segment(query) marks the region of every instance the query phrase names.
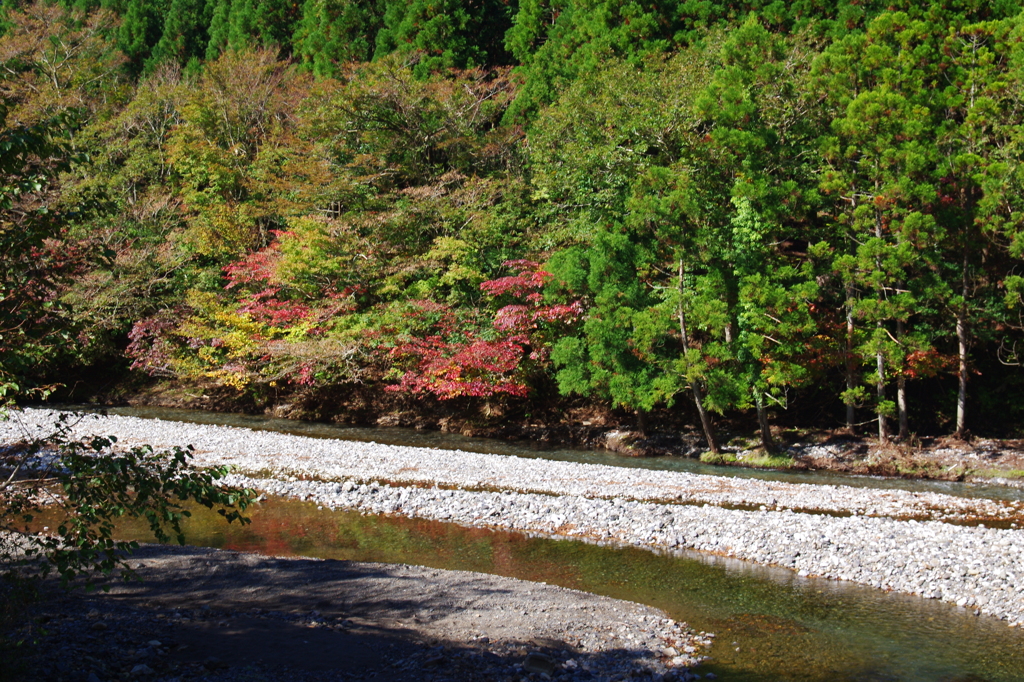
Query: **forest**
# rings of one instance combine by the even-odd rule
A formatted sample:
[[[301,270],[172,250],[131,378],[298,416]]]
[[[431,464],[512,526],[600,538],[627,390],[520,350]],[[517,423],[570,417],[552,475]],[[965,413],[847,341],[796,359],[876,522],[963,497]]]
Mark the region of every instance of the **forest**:
[[[1024,419],[1024,6],[1017,2],[614,0],[82,0],[60,2],[3,0],[0,20],[0,390],[66,391],[82,383],[164,381],[216,390],[256,407],[298,400],[324,401],[351,389],[513,421],[572,405],[598,405],[645,424],[689,424],[716,453],[722,420],[747,420],[770,451],[776,424],[843,429],[907,443],[920,434],[1017,437]]]

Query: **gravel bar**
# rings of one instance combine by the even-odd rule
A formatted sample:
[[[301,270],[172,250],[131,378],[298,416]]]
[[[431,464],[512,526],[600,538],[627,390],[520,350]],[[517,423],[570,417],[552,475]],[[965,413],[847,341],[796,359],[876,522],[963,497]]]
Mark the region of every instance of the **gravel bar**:
[[[22,674],[7,678],[48,681],[149,679],[155,682],[252,682],[260,680],[319,682],[374,679],[383,682],[490,682],[630,680],[652,682],[686,682],[704,677],[690,670],[703,662],[714,635],[693,631],[651,607],[546,584],[484,574],[405,565],[272,557],[204,548],[144,545],[131,556],[141,582],[110,581],[105,596],[49,590],[51,596],[9,639],[27,642],[18,649]]]
[[[957,497],[943,494],[776,482],[540,460],[453,451],[311,438],[231,427],[199,425],[118,416],[88,417],[75,423],[74,435],[116,435],[122,444],[148,443],[156,447],[193,444],[200,464],[233,464],[237,469],[230,481],[272,494],[310,500],[326,506],[586,540],[614,542],[657,550],[694,549],[792,569],[803,575],[839,579],[950,602],[1006,621],[1014,627],[1024,623],[1024,530],[989,528],[948,523],[969,518],[1019,519],[1022,503]],[[0,427],[0,441],[10,442],[46,431],[58,414],[47,410],[25,410]]]

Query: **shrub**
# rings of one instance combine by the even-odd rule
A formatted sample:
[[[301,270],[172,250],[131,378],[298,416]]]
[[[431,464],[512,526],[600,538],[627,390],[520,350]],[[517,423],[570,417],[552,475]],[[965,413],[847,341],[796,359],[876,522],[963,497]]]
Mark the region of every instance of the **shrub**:
[[[191,499],[209,508],[215,508],[229,522],[249,523],[242,513],[254,499],[254,491],[218,485],[228,468],[197,469],[191,462],[191,447],[158,452],[147,446],[119,448],[115,438],[95,437],[85,441],[70,438],[70,416],[62,415],[51,433],[10,445],[0,452],[0,550],[0,574],[16,570],[45,575],[56,569],[64,585],[82,574],[91,587],[97,574],[106,576],[116,571],[125,579],[133,576],[126,559],[139,544],[114,539],[115,523],[122,518],[146,518],[157,540],[185,543],[180,522],[191,514],[181,504]],[[34,533],[31,523],[44,508],[58,510],[60,519],[49,533]]]

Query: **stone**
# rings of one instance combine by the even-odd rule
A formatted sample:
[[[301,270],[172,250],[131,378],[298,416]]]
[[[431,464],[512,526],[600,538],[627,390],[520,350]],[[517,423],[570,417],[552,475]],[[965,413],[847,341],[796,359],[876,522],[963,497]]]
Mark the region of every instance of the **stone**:
[[[553,673],[557,666],[556,662],[549,656],[539,653],[529,653],[523,664],[523,669],[530,672],[545,674],[549,675]]]
[[[133,667],[131,671],[131,675],[137,675],[141,676],[150,675],[154,673],[153,669],[148,666],[144,664],[140,664]]]
[[[97,622],[92,625],[90,629],[96,631],[105,631],[109,628],[105,623],[101,622]]]
[[[554,649],[558,650],[565,648],[565,643],[562,641],[554,638],[546,637],[534,637],[529,641],[535,646],[550,649]]]
[[[426,659],[423,663],[423,667],[430,668],[437,667],[441,665],[445,660],[444,655],[436,654]]]

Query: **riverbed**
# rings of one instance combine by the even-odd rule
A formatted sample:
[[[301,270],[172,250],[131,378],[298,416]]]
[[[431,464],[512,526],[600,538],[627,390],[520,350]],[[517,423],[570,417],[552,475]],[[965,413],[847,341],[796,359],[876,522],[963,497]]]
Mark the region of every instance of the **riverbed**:
[[[252,509],[250,526],[227,525],[214,513],[192,506],[194,517],[185,525],[189,542],[206,546],[280,556],[300,556],[361,562],[405,563],[440,569],[493,574],[554,585],[653,606],[697,631],[716,633],[709,660],[694,671],[702,676],[712,673],[729,682],[934,682],[938,680],[1017,681],[1024,669],[1024,631],[941,602],[879,591],[847,582],[799,577],[789,571],[692,551],[653,552],[636,548],[567,541],[403,517],[332,511],[310,502],[269,498]],[[600,611],[587,613],[588,630],[578,643],[584,651],[606,638]],[[144,522],[121,527],[122,536],[143,540],[148,536]],[[527,621],[538,624],[546,614],[533,611]],[[505,620],[516,618],[518,612],[505,608]],[[484,627],[493,640],[497,631]],[[473,609],[484,608],[474,600]]]
[[[330,508],[442,522],[640,548],[659,553],[678,553],[696,549],[705,557],[733,557],[755,562],[796,582],[815,577],[872,586],[871,592],[892,600],[894,591],[946,602],[941,619],[957,621],[957,628],[970,628],[969,623],[993,623],[1014,638],[1020,633],[1005,626],[1020,624],[1024,611],[1016,573],[1023,564],[1019,500],[971,498],[940,493],[729,478],[679,472],[632,470],[602,465],[316,438],[209,425],[201,426],[117,416],[78,422],[75,434],[116,434],[125,444],[148,442],[158,446],[194,444],[200,463],[231,463],[239,470],[234,480],[280,496],[309,500],[330,514]],[[16,421],[3,426],[5,441],[46,429],[55,414],[42,410],[28,410]],[[984,679],[1016,679],[1001,662]],[[999,658],[996,646],[979,658]],[[1009,661],[1009,670],[1024,670],[1020,661]]]

